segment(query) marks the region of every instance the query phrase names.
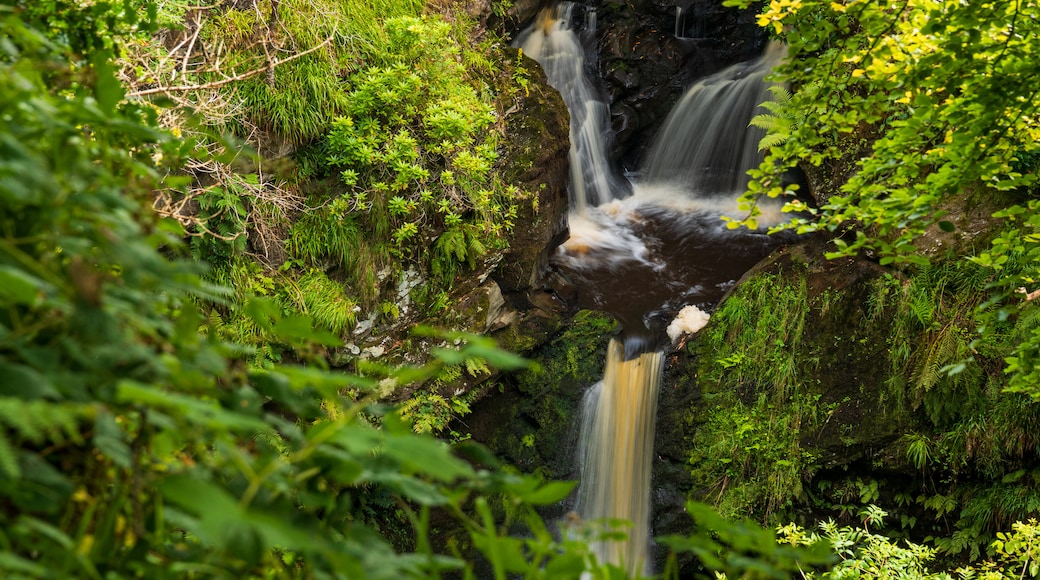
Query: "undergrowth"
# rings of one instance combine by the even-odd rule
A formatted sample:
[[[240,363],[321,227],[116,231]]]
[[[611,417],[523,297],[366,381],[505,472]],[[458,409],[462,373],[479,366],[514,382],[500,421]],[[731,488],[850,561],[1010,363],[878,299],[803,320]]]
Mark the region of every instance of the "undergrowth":
[[[146,93],[158,86],[195,87],[166,93],[179,107],[164,112],[160,122],[182,137],[191,157],[184,180],[165,191],[155,207],[185,225],[196,259],[214,265],[212,280],[243,290],[211,316],[223,334],[256,346],[260,357],[277,360],[285,346],[266,343],[272,336],[242,317],[247,289],[266,291],[286,315],[308,315],[332,335],[345,336],[360,318],[400,316],[398,288],[406,270],[420,275],[415,302],[422,316],[443,313],[455,278],[480,267],[486,255],[503,248],[520,203],[529,197],[499,176],[499,150],[502,133],[500,91],[515,91],[500,69],[499,39],[486,31],[478,35],[477,24],[460,10],[450,9],[450,18],[424,13],[428,7],[416,0],[342,1],[257,0],[252,2],[157,3],[158,21],[165,27],[149,42],[133,40],[121,73],[135,89]]]
[[[807,295],[806,276],[798,271],[755,275],[719,306],[703,336],[701,384],[710,407],[692,441],[691,468],[696,479],[708,486],[702,493],[726,515],[754,516],[775,522],[806,507],[847,521],[872,502],[898,515],[898,526],[888,533],[934,541],[946,558],[980,558],[998,530],[1036,514],[1040,507],[1040,472],[1035,466],[1040,453],[1040,405],[1025,395],[1008,392],[1004,361],[1023,334],[1037,327],[1029,307],[1012,316],[991,306],[993,272],[966,261],[944,261],[903,273],[878,276],[860,296],[827,289]],[[880,446],[848,472],[824,466],[818,445],[843,446],[850,453],[861,448],[864,440]],[[859,373],[854,384],[837,383],[850,380],[850,373]]]

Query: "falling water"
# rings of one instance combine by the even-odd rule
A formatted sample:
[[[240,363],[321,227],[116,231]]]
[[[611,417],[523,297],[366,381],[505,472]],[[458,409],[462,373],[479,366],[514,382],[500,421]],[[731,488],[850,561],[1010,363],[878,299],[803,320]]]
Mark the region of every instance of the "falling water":
[[[610,134],[609,111],[606,103],[597,97],[595,86],[585,72],[584,48],[570,25],[574,4],[567,2],[541,12],[535,23],[518,37],[518,43],[524,52],[542,65],[550,85],[559,91],[570,113],[570,131],[571,147],[569,156],[571,172],[570,199],[572,211],[583,213],[590,204],[597,205],[608,202],[623,185],[619,183],[608,163],[604,137]],[[595,16],[592,12],[590,24],[595,27]]]
[[[585,520],[621,519],[631,523],[626,541],[595,541],[592,547],[600,561],[614,563],[624,567],[632,577],[649,573],[647,550],[649,546],[651,473],[658,389],[662,378],[663,358],[662,352],[647,352],[626,360],[623,344],[613,339],[608,348],[607,362],[603,380],[592,387],[586,394],[584,406],[589,412],[584,413],[579,453],[581,480],[577,509]]]
[[[651,471],[657,399],[662,376],[665,327],[671,318],[711,307],[740,276],[776,246],[777,240],[756,231],[726,229],[719,216],[737,214],[736,198],[746,183],[743,173],[760,162],[757,144],[762,134],[747,126],[756,106],[766,97],[764,76],[782,55],[774,51],[755,61],[733,67],[692,87],[669,116],[648,158],[648,166],[638,182],[622,184],[608,165],[603,135],[609,135],[608,110],[585,71],[584,49],[569,24],[573,5],[566,3],[544,12],[519,38],[524,52],[541,63],[551,84],[559,90],[571,113],[571,191],[570,238],[559,248],[552,262],[579,287],[578,306],[610,312],[623,324],[625,339],[610,342],[603,380],[590,388],[584,400],[579,448],[580,480],[576,510],[583,521],[628,520],[627,540],[594,541],[593,548],[601,560],[624,567],[631,576],[649,573]],[[766,227],[784,218],[777,208],[764,207],[759,223]]]
[[[786,53],[782,44],[773,44],[764,56],[752,61],[735,65],[697,83],[687,91],[665,120],[662,131],[650,151],[644,177],[647,182],[679,182],[700,195],[717,193],[738,194],[745,191],[748,181],[747,170],[757,166],[762,159],[757,146],[764,133],[762,129],[747,126],[756,108],[770,97],[765,77]]]
[[[595,8],[591,7],[587,9],[586,14],[585,20],[586,28],[589,32],[595,32],[597,28],[597,12]]]

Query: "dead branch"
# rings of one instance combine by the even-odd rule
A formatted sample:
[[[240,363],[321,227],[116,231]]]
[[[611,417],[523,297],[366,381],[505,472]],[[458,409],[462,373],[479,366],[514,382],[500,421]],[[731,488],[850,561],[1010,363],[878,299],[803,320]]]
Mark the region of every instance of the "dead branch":
[[[138,97],[159,94],[167,94],[175,92],[189,92],[210,89],[246,79],[273,69],[277,66],[290,62],[317,51],[329,44],[335,38],[334,34],[320,44],[307,50],[282,59],[276,59],[261,67],[227,78],[202,84],[180,85],[169,87],[156,87],[127,93],[125,97]]]
[[[195,23],[195,29],[188,46],[182,63],[182,76],[186,76],[190,58],[193,52],[195,44],[199,36],[202,29],[203,18],[201,14],[204,14],[200,11],[195,13],[196,14]]]
[[[1040,289],[1029,292],[1025,287],[1020,287],[1016,289],[1016,293],[1023,294],[1026,301],[1031,301],[1039,297],[1040,297]]]

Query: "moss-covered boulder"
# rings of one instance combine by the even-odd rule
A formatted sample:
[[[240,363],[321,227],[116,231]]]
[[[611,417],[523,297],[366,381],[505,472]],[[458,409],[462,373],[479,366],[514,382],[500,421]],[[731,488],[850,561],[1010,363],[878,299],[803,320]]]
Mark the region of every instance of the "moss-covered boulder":
[[[666,504],[658,506],[656,533],[682,531],[683,521],[668,517],[685,498],[674,492],[684,488],[689,497],[712,503],[726,516],[747,516],[773,523],[795,520],[805,523],[830,518],[852,520],[869,504],[877,504],[892,513],[890,533],[915,538],[935,537],[953,555],[983,548],[997,529],[1040,511],[1040,431],[1040,405],[1022,396],[1003,392],[1003,359],[1022,321],[1004,321],[984,308],[992,273],[962,261],[936,260],[929,266],[899,272],[865,258],[823,259],[826,240],[815,238],[777,252],[746,276],[718,306],[708,327],[671,355],[662,398],[657,447],[660,459],[654,479]],[[980,324],[1003,325],[999,338],[982,340],[976,331]]]
[[[569,114],[558,91],[549,86],[540,65],[513,48],[503,48],[503,61],[507,62],[516,76],[526,78],[523,91],[515,91],[515,103],[506,109],[502,120],[506,136],[500,171],[505,181],[516,184],[531,195],[531,201],[518,207],[517,225],[510,234],[508,246],[493,275],[509,302],[522,308],[532,303],[528,294],[541,291],[542,279],[547,267],[549,251],[566,237],[567,225],[569,170],[568,155],[570,146],[569,131]],[[511,77],[501,79],[506,83],[514,82]]]

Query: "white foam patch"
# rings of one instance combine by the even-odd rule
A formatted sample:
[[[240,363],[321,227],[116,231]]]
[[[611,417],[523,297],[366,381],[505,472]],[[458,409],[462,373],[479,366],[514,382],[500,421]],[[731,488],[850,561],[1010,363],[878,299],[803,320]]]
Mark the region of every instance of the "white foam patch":
[[[667,266],[654,258],[644,240],[636,233],[644,222],[649,218],[674,230],[697,228],[701,235],[729,236],[738,235],[748,230],[728,230],[721,216],[743,217],[747,212],[741,212],[736,201],[737,194],[702,198],[675,183],[637,183],[633,184],[633,195],[623,199],[615,199],[598,206],[572,212],[569,216],[570,237],[558,249],[558,259],[563,261],[571,268],[584,270],[606,268],[619,268],[632,261],[645,264],[658,271]],[[787,219],[776,200],[762,200],[759,208],[764,212],[758,219],[760,231]]]
[[[623,207],[612,202],[606,205],[609,211],[603,211],[599,208],[593,208],[583,214],[570,214],[569,219],[570,236],[559,249],[562,258],[567,259],[572,267],[581,268],[594,268],[615,265],[628,261],[650,263],[647,258],[648,251],[644,242],[632,232],[627,223],[634,217],[626,213]]]
[[[638,207],[647,206],[661,209],[675,213],[678,221],[682,216],[692,214],[708,214],[720,216],[726,216],[741,220],[747,214],[747,210],[741,210],[738,203],[739,192],[728,195],[701,196],[679,184],[666,182],[642,183],[633,183],[633,196],[623,201],[630,212],[638,215]],[[783,205],[778,199],[761,198],[758,203],[761,214],[757,219],[760,228],[772,227],[790,219],[790,216],[781,211]]]
[[[689,305],[680,310],[677,315],[668,326],[666,330],[670,340],[674,343],[683,333],[692,334],[697,332],[707,325],[710,317],[709,314],[701,310],[696,305]]]

